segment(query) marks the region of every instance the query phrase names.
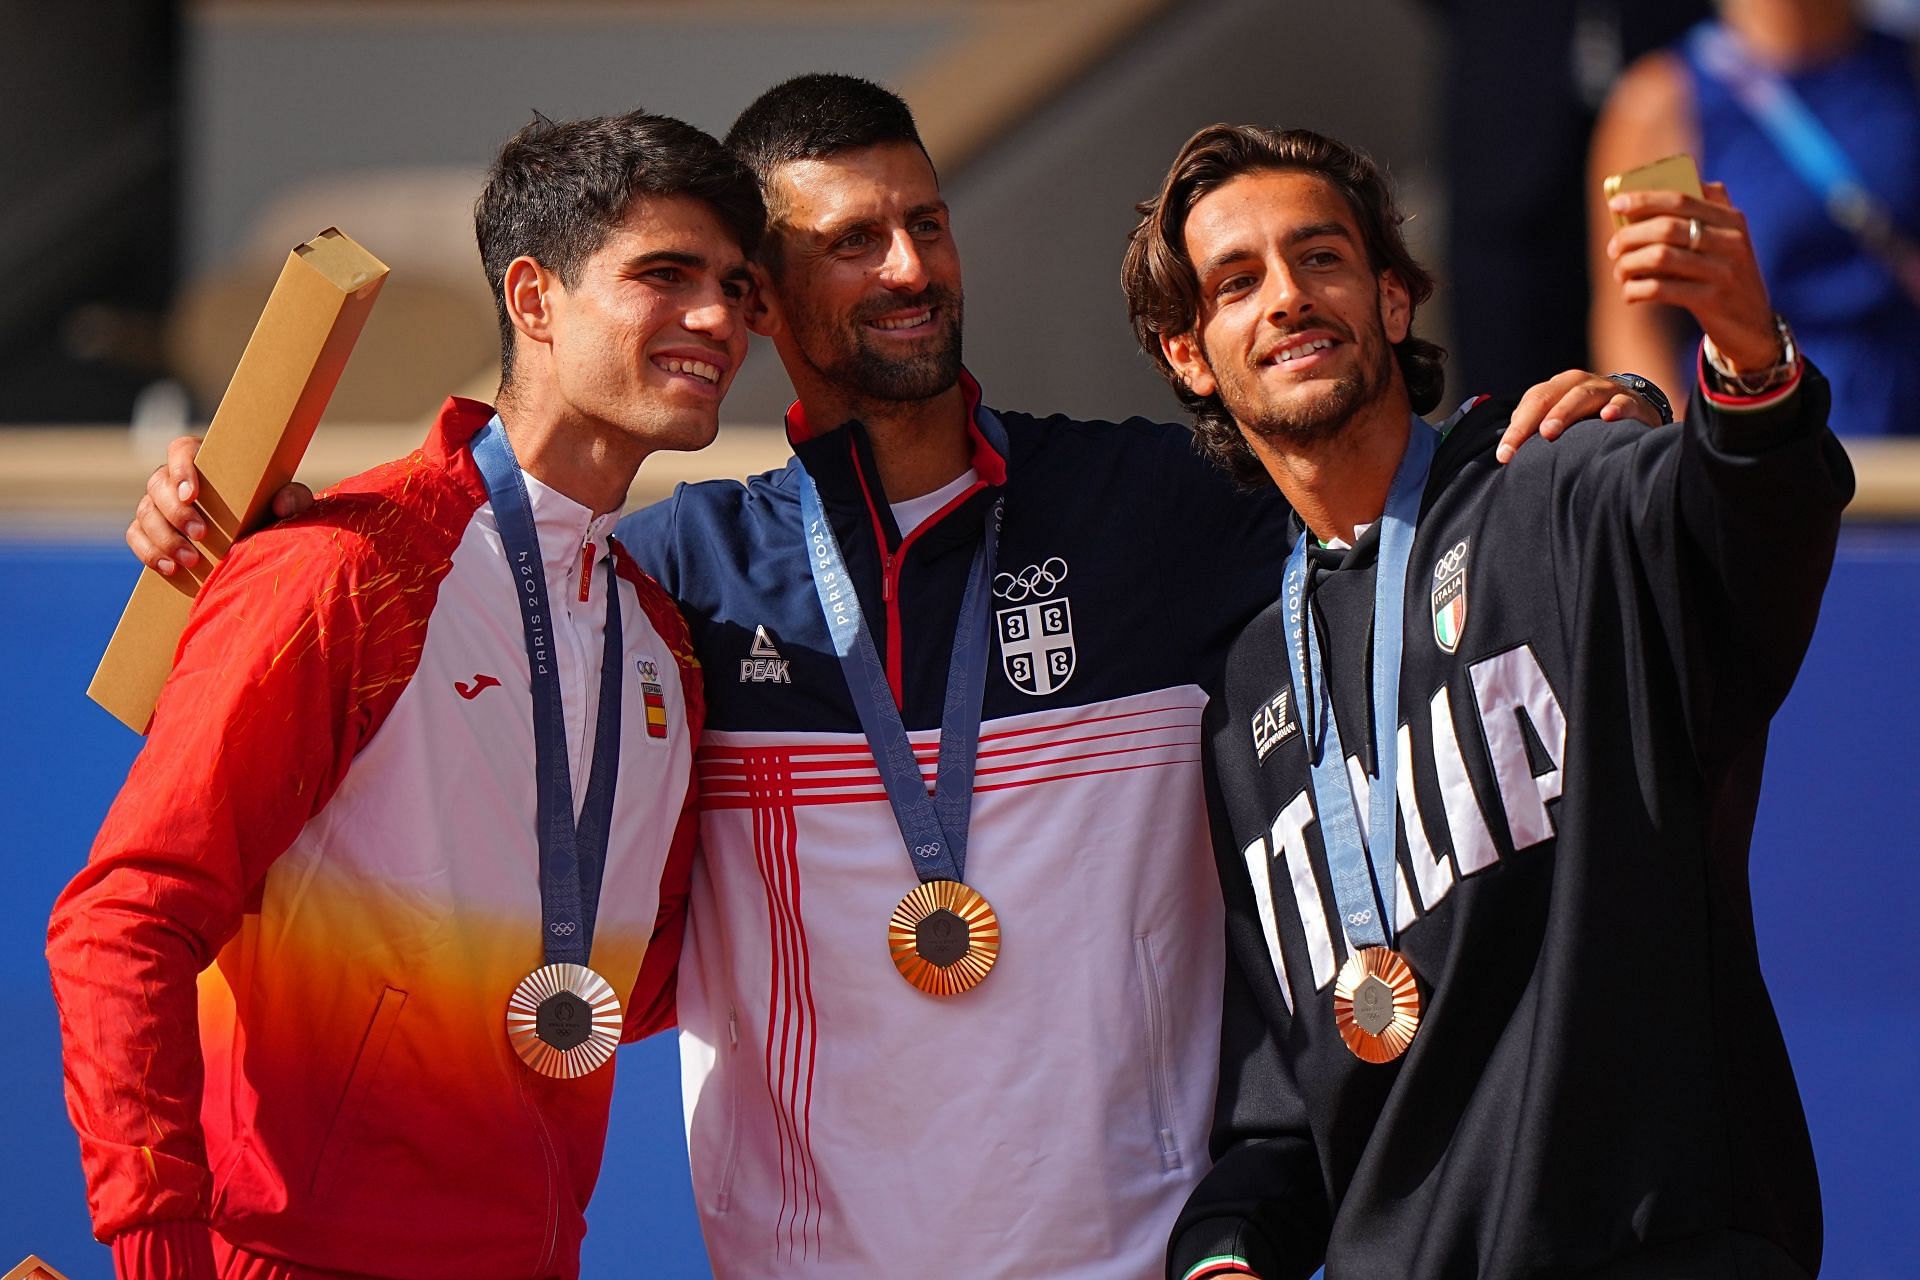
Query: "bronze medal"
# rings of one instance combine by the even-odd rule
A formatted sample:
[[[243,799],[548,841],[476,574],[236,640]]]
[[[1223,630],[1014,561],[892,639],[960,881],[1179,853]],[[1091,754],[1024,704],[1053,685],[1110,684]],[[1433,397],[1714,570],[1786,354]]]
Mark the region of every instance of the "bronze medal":
[[[591,1073],[611,1059],[623,1033],[620,1001],[608,981],[589,967],[568,962],[542,966],[520,982],[509,1000],[506,1023],[510,1043],[522,1060],[537,1073],[569,1080]]]
[[[1337,1029],[1350,1051],[1367,1062],[1378,1064],[1394,1060],[1405,1052],[1418,1030],[1421,1014],[1421,999],[1413,972],[1404,958],[1394,950],[1378,946],[1361,948],[1349,955],[1334,983],[1334,1016]]]
[[[890,917],[887,942],[894,963],[906,980],[926,993],[941,997],[960,994],[978,985],[994,967],[1000,946],[1000,927],[994,910],[981,894],[961,882],[937,879],[922,884],[901,900]]]

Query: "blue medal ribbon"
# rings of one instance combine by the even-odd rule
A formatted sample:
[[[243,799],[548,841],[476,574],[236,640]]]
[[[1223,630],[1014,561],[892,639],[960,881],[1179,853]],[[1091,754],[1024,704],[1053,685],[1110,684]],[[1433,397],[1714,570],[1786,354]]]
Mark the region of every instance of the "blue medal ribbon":
[[[996,500],[986,519],[982,540],[973,557],[956,629],[943,708],[935,794],[929,798],[917,759],[893,699],[885,670],[865,621],[857,592],[813,478],[803,470],[801,480],[803,526],[814,583],[832,643],[911,862],[921,881],[950,880],[963,883],[989,643],[988,603],[1004,500]],[[989,412],[982,410],[975,421],[989,441],[1004,452],[1002,428]]]
[[[620,742],[623,642],[615,563],[609,559],[605,642],[593,756],[585,801],[576,826],[562,702],[543,564],[525,480],[497,415],[472,439],[471,451],[488,491],[520,608],[531,677],[536,764],[538,842],[544,962],[588,965],[611,823]]]
[[[1363,840],[1358,825],[1358,810],[1318,643],[1312,639],[1311,604],[1305,593],[1307,533],[1304,529],[1286,564],[1283,600],[1290,675],[1303,726],[1308,724],[1309,690],[1317,694],[1307,748],[1311,782],[1335,899],[1348,941],[1355,947],[1392,947],[1395,934],[1395,882],[1397,837],[1398,707],[1407,575],[1426,478],[1437,446],[1437,432],[1415,416],[1381,518],[1374,602],[1372,664],[1373,736],[1377,769],[1369,790],[1369,839]]]

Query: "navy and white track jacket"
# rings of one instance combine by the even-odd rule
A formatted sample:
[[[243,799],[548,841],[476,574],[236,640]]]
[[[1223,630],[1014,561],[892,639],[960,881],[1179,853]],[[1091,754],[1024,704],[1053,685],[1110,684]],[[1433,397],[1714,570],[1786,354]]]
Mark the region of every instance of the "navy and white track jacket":
[[[1186,429],[1136,420],[1113,425],[1001,412],[1009,450],[1001,457],[975,429],[976,486],[904,541],[895,526],[860,425],[813,433],[795,410],[788,423],[798,460],[752,481],[694,484],[624,522],[622,539],[682,604],[707,678],[708,724],[698,761],[704,856],[696,866],[679,990],[685,1100],[695,1194],[716,1272],[723,1276],[1036,1276],[1134,1279],[1159,1272],[1173,1219],[1204,1169],[1217,1070],[1223,919],[1209,849],[1200,768],[1201,688],[1218,672],[1228,640],[1278,592],[1285,547],[1284,509],[1273,496],[1245,497],[1193,452]],[[826,632],[802,540],[800,461],[817,480],[931,787],[951,645],[965,578],[993,494],[1006,496],[966,878],[997,908],[1004,938],[997,968],[974,992],[939,1000],[906,984],[889,961],[885,927],[896,902],[917,883]]]

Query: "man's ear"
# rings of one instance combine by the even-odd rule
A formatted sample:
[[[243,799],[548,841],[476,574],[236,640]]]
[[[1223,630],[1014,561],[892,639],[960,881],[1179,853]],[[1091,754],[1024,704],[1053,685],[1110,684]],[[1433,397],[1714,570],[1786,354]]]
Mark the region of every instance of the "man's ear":
[[[1379,278],[1379,297],[1381,321],[1389,343],[1397,345],[1410,335],[1413,306],[1410,293],[1396,272],[1389,268],[1381,272]]]
[[[504,274],[502,292],[508,318],[518,333],[533,342],[545,345],[551,342],[554,319],[554,306],[559,286],[557,279],[530,256],[522,255],[509,262]]]
[[[1190,330],[1176,335],[1160,334],[1160,344],[1165,357],[1190,390],[1197,396],[1205,397],[1215,394],[1217,385],[1195,331]]]
[[[779,306],[779,301],[772,286],[772,275],[760,264],[754,263],[748,266],[753,279],[753,289],[744,309],[744,316],[750,331],[762,337],[773,338],[784,328],[784,318]]]

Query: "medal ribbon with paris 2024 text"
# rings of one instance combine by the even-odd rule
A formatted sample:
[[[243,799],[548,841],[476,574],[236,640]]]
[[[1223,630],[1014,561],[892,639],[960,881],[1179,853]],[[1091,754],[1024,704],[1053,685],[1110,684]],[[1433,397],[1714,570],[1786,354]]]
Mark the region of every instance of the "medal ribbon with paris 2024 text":
[[[913,868],[923,884],[899,903],[889,924],[889,950],[904,978],[931,995],[952,995],[972,988],[990,971],[999,949],[999,924],[985,898],[964,884],[968,834],[989,647],[989,598],[1004,500],[995,499],[971,564],[955,634],[942,715],[935,794],[930,798],[843,556],[813,478],[801,472],[803,529],[815,587],[836,654]],[[994,415],[982,409],[975,422],[992,445],[1004,453],[1004,432]]]
[[[1380,526],[1373,615],[1372,686],[1373,740],[1378,774],[1370,781],[1368,838],[1363,840],[1352,784],[1305,592],[1307,531],[1303,530],[1286,563],[1283,600],[1289,668],[1297,707],[1315,712],[1319,740],[1306,742],[1312,788],[1336,903],[1351,953],[1334,987],[1336,1023],[1350,1050],[1367,1061],[1384,1062],[1403,1054],[1419,1022],[1419,996],[1410,968],[1393,948],[1398,822],[1398,705],[1407,575],[1425,482],[1437,444],[1437,432],[1413,416],[1405,449],[1392,481]],[[1325,702],[1308,704],[1310,690]]]
[[[588,967],[612,814],[619,753],[624,651],[615,565],[609,557],[604,649],[593,755],[585,799],[576,825],[561,689],[555,662],[553,625],[537,531],[525,482],[498,415],[472,439],[471,451],[487,489],[521,613],[530,673],[535,749],[538,864],[542,911],[542,966],[518,986],[508,1005],[508,1037],[524,1061],[543,1074],[571,1079],[596,1069],[611,1057],[621,1032],[620,1002],[608,982]]]

